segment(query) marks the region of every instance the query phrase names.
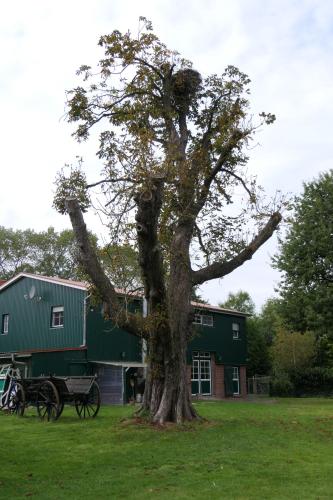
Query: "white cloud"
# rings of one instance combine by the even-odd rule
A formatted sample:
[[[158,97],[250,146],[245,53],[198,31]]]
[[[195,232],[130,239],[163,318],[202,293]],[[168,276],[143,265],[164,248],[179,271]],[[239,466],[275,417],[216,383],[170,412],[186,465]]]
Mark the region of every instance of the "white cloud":
[[[227,64],[235,64],[251,76],[253,112],[265,110],[276,113],[278,122],[258,135],[259,146],[251,152],[250,166],[270,193],[279,188],[285,191],[300,192],[303,180],[313,179],[319,172],[331,167],[330,160],[332,156],[331,119],[333,108],[333,67],[331,63],[333,44],[333,4],[327,0],[273,0],[265,3],[261,0],[185,1],[180,2],[161,0],[137,2],[128,0],[123,2],[76,0],[51,2],[19,0],[2,5],[0,22],[0,107],[1,111],[0,132],[1,141],[0,158],[1,178],[0,225],[41,230],[52,224],[59,229],[68,225],[67,219],[56,214],[51,207],[53,181],[56,173],[63,164],[75,161],[75,155],[83,155],[91,173],[100,169],[92,143],[82,146],[75,144],[70,135],[71,128],[61,119],[64,111],[65,91],[76,84],[75,71],[80,64],[96,62],[101,55],[97,43],[99,36],[116,28],[137,30],[139,14],[152,19],[156,31],[165,42],[193,61],[196,68],[204,73],[221,72]],[[215,303],[229,292],[246,288],[259,304],[272,293],[275,274],[269,267],[268,250],[275,246],[271,243],[242,268],[218,285],[211,284],[205,288],[208,298]],[[95,228],[92,215],[88,222]]]

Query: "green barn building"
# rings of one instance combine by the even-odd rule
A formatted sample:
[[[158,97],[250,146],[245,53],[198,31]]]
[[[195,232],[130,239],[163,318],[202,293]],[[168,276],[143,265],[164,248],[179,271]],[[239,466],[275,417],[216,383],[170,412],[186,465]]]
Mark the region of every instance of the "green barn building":
[[[145,370],[145,345],[140,339],[104,320],[101,307],[91,304],[89,288],[86,283],[25,273],[21,273],[0,285],[0,365],[13,361],[19,362],[25,376],[56,375],[81,375],[98,374],[103,403],[120,404],[139,397],[143,391]],[[194,318],[195,333],[188,349],[188,380],[194,396],[222,398],[229,397],[244,397],[246,393],[246,314],[199,303],[193,303],[196,313]],[[129,306],[132,310],[141,311],[143,306],[142,297],[134,296]]]

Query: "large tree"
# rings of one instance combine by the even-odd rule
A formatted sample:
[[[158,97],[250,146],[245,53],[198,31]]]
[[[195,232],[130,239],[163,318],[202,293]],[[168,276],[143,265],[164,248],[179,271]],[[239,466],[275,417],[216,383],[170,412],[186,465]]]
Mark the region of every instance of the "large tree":
[[[60,211],[69,213],[80,251],[80,259],[105,304],[106,314],[131,333],[145,338],[148,346],[148,370],[142,411],[148,413],[153,422],[192,420],[198,416],[191,403],[186,366],[187,345],[192,333],[193,312],[190,301],[193,288],[207,281],[223,277],[247,261],[272,234],[282,219],[277,207],[261,206],[254,181],[246,177],[247,147],[259,126],[274,121],[274,115],[262,113],[256,122],[248,113],[249,78],[232,65],[221,74],[203,78],[191,63],[166,47],[152,31],[151,23],[141,18],[142,28],[136,36],[116,31],[101,38],[99,43],[105,54],[96,70],[84,65],[79,70],[83,83],[68,93],[68,120],[78,125],[74,134],[78,140],[86,140],[94,127],[100,132],[98,155],[104,162],[102,178],[89,184],[87,188],[100,186],[106,198],[103,210],[107,217],[113,243],[126,242],[137,246],[148,311],[147,317],[141,319],[124,311],[117,299],[114,285],[106,275],[88,240],[83,214],[89,205],[89,196],[82,187],[83,173],[75,172],[76,182],[67,179],[60,182],[55,204]],[[242,190],[246,199],[240,209],[234,201],[242,199]]]
[[[248,292],[240,289],[237,293],[229,292],[227,299],[223,302],[219,303],[219,307],[237,310],[252,316],[255,315],[255,305],[253,300]]]
[[[281,311],[291,329],[298,331],[312,330],[319,336],[329,336],[333,342],[333,183],[333,170],[321,175],[315,180],[304,184],[304,193],[296,199],[294,211],[286,237],[280,243],[280,251],[275,260],[275,265],[282,273],[280,292],[283,304]]]

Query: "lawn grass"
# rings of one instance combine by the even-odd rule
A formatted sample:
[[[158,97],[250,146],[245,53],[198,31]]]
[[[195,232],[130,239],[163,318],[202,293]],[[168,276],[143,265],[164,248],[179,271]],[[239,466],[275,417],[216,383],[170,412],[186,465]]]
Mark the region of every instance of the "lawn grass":
[[[72,408],[66,409],[57,423],[39,422],[32,408],[22,419],[0,413],[0,499],[12,499],[29,497],[47,499],[119,499],[123,498],[144,499],[298,499],[333,499],[333,399],[281,399],[274,402],[198,402],[197,407],[201,415],[208,419],[204,423],[180,427],[170,426],[163,430],[143,424],[134,425],[127,419],[133,412],[133,407],[103,407],[95,420],[80,421]]]

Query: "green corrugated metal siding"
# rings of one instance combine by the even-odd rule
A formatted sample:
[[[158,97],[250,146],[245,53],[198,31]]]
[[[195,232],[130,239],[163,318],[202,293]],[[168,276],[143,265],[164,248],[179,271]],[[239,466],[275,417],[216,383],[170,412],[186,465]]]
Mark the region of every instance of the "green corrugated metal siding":
[[[31,359],[31,376],[38,376],[42,375],[46,376],[53,375],[62,376],[87,375],[91,375],[91,368],[86,359],[86,350],[79,350],[77,351],[47,352],[33,353]]]
[[[190,342],[188,350],[188,362],[191,362],[192,355],[192,351],[207,351],[216,353],[216,362],[221,364],[240,365],[246,364],[247,353],[246,332],[246,328],[245,317],[229,315],[221,313],[203,311],[203,314],[208,314],[213,316],[214,323],[212,327],[196,325],[193,326],[195,332],[193,340]],[[237,323],[240,325],[239,340],[233,340],[232,323]]]
[[[89,360],[98,361],[133,361],[142,362],[142,353],[141,340],[137,337],[128,333],[128,332],[115,326],[109,321],[104,321],[100,306],[88,311],[87,318],[87,345],[88,349],[87,354]],[[139,309],[141,308],[140,302],[132,307]]]
[[[83,341],[83,320],[85,291],[26,277],[24,277],[3,290],[0,294],[0,320],[3,314],[9,314],[9,332],[5,335],[0,335],[0,352],[14,352],[43,349],[57,349],[81,346]],[[51,328],[51,307],[64,305],[64,326],[60,328]],[[36,290],[36,297],[41,297],[40,302],[35,298],[31,300],[24,297],[28,295],[33,285]]]
[[[0,320],[3,314],[9,314],[9,334],[0,336],[0,352],[21,352],[30,350],[76,348],[82,346],[84,322],[83,320],[85,291],[54,283],[50,283],[26,277],[23,277],[0,293]],[[215,352],[217,363],[239,366],[246,363],[246,344],[245,317],[229,315],[223,313],[209,312],[205,309],[204,314],[212,314],[214,319],[214,327],[193,325],[196,333],[188,348],[188,361],[191,362],[192,350]],[[88,308],[87,323],[87,359],[91,361],[142,361],[141,341],[136,337],[104,320],[99,307],[93,309]],[[40,353],[39,357],[34,354],[32,369],[34,375],[48,372],[69,375],[68,354],[58,353],[50,356],[46,353]],[[51,328],[51,307],[64,305],[64,328]],[[240,323],[240,333],[238,341],[233,339],[232,330],[232,322]],[[41,301],[25,299],[33,285],[36,290],[36,297],[41,297]],[[141,309],[141,301],[135,301],[130,308]],[[74,372],[80,372],[81,367],[72,364],[70,370]]]

